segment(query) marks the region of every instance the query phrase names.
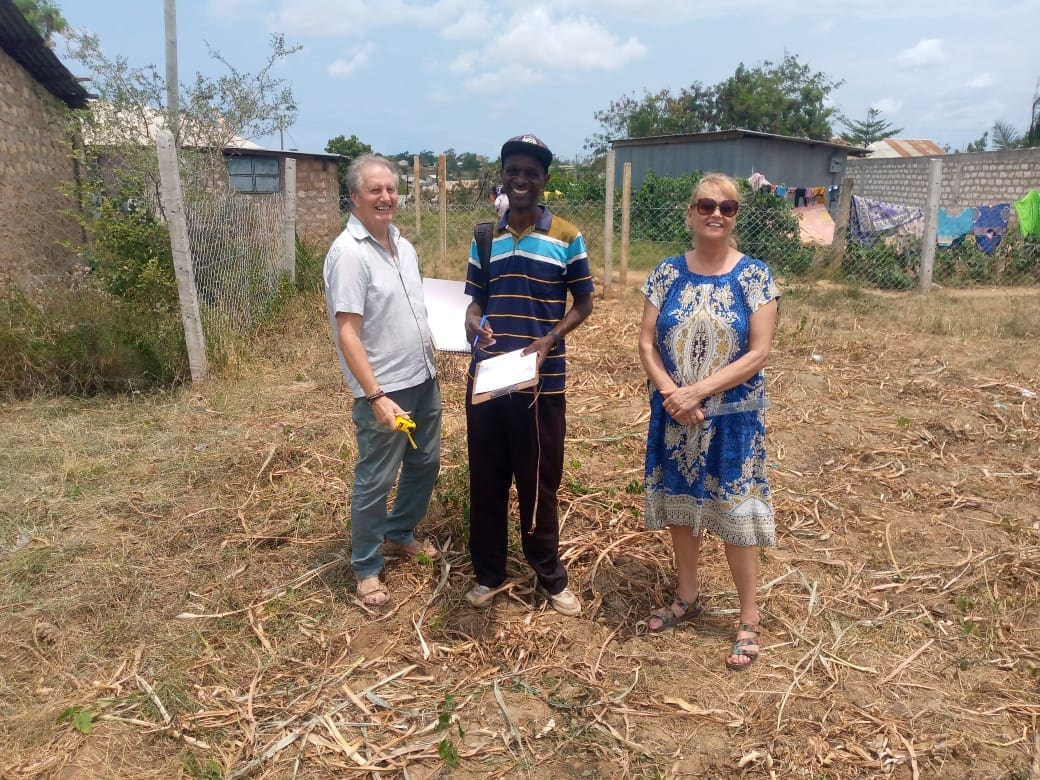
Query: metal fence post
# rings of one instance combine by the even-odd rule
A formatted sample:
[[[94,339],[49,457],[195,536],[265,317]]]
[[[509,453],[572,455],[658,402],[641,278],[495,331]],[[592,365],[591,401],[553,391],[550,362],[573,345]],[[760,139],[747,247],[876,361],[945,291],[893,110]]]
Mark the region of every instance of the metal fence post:
[[[605,186],[604,236],[603,240],[604,262],[604,271],[602,297],[606,298],[612,281],[612,268],[614,208],[615,172],[616,168],[615,151],[611,148],[606,154]]]
[[[921,257],[918,292],[927,294],[931,290],[936,249],[937,225],[940,191],[941,187],[943,162],[937,158],[929,159],[927,199],[924,232],[922,239]]]
[[[174,136],[167,130],[162,130],[158,132],[157,143],[163,206],[168,220],[174,269],[176,275],[178,294],[192,380],[196,382],[205,379],[208,374],[205,339],[203,334],[192,260],[189,244]]]

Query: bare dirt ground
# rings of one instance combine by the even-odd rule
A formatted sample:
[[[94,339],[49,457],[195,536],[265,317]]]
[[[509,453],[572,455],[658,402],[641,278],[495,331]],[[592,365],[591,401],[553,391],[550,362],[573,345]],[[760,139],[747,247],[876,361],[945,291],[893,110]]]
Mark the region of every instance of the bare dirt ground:
[[[704,545],[706,617],[671,633],[648,636],[639,622],[670,597],[673,579],[667,539],[641,530],[641,478],[647,402],[635,348],[641,297],[599,301],[589,322],[570,339],[571,373],[561,548],[586,612],[576,620],[558,616],[537,594],[515,546],[510,588],[487,613],[474,610],[461,597],[472,581],[465,549],[467,492],[461,356],[440,357],[445,401],[443,470],[426,527],[447,551],[442,562],[394,560],[385,571],[395,606],[380,614],[360,606],[344,556],[354,442],[347,398],[332,355],[320,300],[301,305],[276,332],[259,335],[253,359],[231,376],[166,394],[85,400],[57,399],[7,404],[0,412],[0,776],[7,778],[573,777],[1040,778],[1040,291],[883,296],[838,288],[791,288],[785,294],[770,375],[770,463],[780,544],[762,552],[763,656],[751,670],[731,674],[723,665],[735,623],[736,596],[717,540]]]

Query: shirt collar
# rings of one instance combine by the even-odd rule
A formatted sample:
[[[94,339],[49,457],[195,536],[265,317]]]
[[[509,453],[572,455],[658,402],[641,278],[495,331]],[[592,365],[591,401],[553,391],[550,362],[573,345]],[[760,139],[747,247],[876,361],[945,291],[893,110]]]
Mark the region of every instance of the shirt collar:
[[[378,242],[359,219],[352,213],[349,218],[345,229],[356,239],[360,241],[369,238],[378,244]],[[397,244],[400,231],[395,224],[389,225],[389,235],[391,243]]]
[[[541,212],[535,223],[535,229],[546,232],[550,229],[553,215],[549,209],[545,206],[540,204],[539,207]],[[503,217],[499,218],[496,224],[496,229],[499,231],[506,230],[508,222],[508,210]]]

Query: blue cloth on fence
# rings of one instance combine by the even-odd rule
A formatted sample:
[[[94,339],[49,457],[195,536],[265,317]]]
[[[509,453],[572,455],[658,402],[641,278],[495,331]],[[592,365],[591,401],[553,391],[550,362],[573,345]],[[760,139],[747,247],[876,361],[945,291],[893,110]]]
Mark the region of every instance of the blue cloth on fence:
[[[778,197],[785,198],[788,191],[788,187],[784,184],[776,185],[775,193]]]
[[[873,246],[882,233],[893,230],[901,225],[920,219],[924,214],[920,208],[902,204],[894,204],[853,195],[850,213],[849,230],[853,238],[862,245],[868,247]]]
[[[940,207],[938,212],[936,241],[939,247],[950,247],[960,243],[964,236],[972,232],[975,216],[974,209],[966,208],[958,213],[951,213]]]
[[[976,216],[973,227],[973,231],[977,245],[987,254],[992,254],[1000,243],[1007,230],[1008,219],[1010,214],[1010,203],[1001,203],[990,206],[977,206],[976,211]]]

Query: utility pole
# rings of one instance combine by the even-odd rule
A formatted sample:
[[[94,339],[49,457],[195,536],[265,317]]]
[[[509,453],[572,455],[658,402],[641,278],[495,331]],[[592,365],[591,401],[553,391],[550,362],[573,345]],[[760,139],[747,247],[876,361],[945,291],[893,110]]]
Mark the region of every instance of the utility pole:
[[[165,0],[165,9],[164,18],[166,42],[166,82],[170,129],[177,144],[179,145],[179,92],[176,17],[176,0]]]

